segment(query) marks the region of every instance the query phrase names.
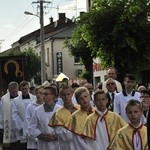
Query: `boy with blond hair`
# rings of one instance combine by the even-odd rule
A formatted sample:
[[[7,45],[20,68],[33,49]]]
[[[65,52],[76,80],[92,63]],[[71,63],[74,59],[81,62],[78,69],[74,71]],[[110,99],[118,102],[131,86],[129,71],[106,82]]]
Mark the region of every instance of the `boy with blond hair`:
[[[60,97],[63,101],[64,103],[63,107],[62,107],[57,111],[56,112],[51,119],[49,123],[49,126],[53,128],[55,131],[56,134],[57,132],[60,148],[66,150],[70,150],[71,148],[72,133],[68,130],[65,128],[67,127],[71,117],[72,113],[74,113],[77,109],[78,111],[79,105],[75,104],[72,103],[72,98],[73,92],[72,88],[66,85],[62,87],[59,92]]]
[[[80,107],[77,111],[72,114],[68,127],[68,128],[73,134],[73,146],[72,146],[74,150],[84,150],[84,149],[88,150],[88,148],[87,144],[84,139],[82,135],[86,119],[95,109],[95,108],[90,105],[90,101],[91,99],[90,94],[87,88],[83,87],[80,87],[75,90],[74,94],[78,104],[80,105]]]

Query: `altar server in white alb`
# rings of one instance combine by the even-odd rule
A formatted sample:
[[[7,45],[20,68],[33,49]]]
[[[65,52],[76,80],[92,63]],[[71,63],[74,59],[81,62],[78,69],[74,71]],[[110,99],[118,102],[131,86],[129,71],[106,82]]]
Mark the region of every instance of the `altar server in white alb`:
[[[85,140],[88,146],[89,150],[107,150],[108,145],[110,141],[116,133],[118,129],[122,128],[126,123],[119,115],[115,113],[108,110],[107,108],[108,100],[107,96],[104,92],[103,90],[96,90],[94,93],[94,102],[97,108],[92,114],[88,116],[84,127],[83,134],[85,136]]]
[[[43,86],[39,85],[40,86],[36,86],[35,89],[35,95],[37,99],[35,102],[32,102],[27,106],[25,118],[25,129],[24,127],[25,131],[25,135],[26,135],[28,139],[27,144],[27,149],[30,150],[37,150],[37,145],[36,138],[31,138],[30,133],[28,129],[29,129],[29,123],[32,117],[34,110],[39,106],[43,104]]]
[[[58,138],[59,144],[62,150],[73,150],[72,146],[73,146],[72,142],[74,142],[73,139],[72,132],[66,129],[71,118],[72,113],[73,113],[78,110],[80,106],[72,103],[72,98],[73,92],[72,88],[66,85],[64,85],[60,90],[59,94],[62,99],[64,103],[64,106],[62,107],[57,111],[56,112],[51,119],[49,123],[49,126],[53,128],[57,134],[58,136]]]
[[[140,101],[140,97],[141,95],[140,93],[135,91],[134,89],[135,85],[135,77],[131,74],[126,74],[124,78],[124,90],[121,92],[117,94],[116,95],[114,101],[114,112],[118,113],[127,123],[129,121],[125,111],[125,107],[129,100],[134,99]]]
[[[86,120],[87,117],[94,112],[96,108],[91,106],[90,101],[91,99],[90,94],[87,88],[83,87],[78,87],[74,92],[75,97],[77,101],[80,106],[80,108],[72,114],[67,128],[73,133],[73,140],[72,145],[73,145],[71,150],[88,150],[88,146],[84,139],[82,134],[83,132],[84,127]]]
[[[23,81],[21,82],[20,83],[20,89],[21,93],[18,98],[15,99],[13,103],[12,114],[13,120],[15,124],[16,130],[17,128],[20,132],[20,135],[18,140],[20,141],[20,149],[24,149],[26,150],[27,146],[27,140],[24,134],[25,117],[26,109],[29,103],[36,101],[36,97],[33,95],[29,93],[29,85],[27,81]]]
[[[54,103],[54,102],[56,95],[56,90],[52,87],[48,86],[50,87],[44,87],[43,92],[43,99],[44,103],[40,106],[36,108],[30,122],[29,127],[29,131],[31,135],[32,138],[37,138],[38,150],[60,150],[60,149],[57,136],[55,132],[54,133],[54,129],[48,126],[49,121],[54,114],[60,107],[60,106]]]

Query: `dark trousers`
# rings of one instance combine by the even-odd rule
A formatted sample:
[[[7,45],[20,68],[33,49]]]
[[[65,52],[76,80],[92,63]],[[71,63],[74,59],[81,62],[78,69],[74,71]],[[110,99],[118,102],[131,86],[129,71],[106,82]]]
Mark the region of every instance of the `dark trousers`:
[[[0,144],[4,143],[3,142],[3,129],[0,129]]]
[[[3,146],[3,150],[27,150],[27,143],[20,143],[20,141],[15,142],[9,144],[11,145],[8,147]]]
[[[4,150],[19,150],[17,148],[18,142],[13,142],[12,144],[11,142],[9,146],[5,146],[5,145],[1,148]]]

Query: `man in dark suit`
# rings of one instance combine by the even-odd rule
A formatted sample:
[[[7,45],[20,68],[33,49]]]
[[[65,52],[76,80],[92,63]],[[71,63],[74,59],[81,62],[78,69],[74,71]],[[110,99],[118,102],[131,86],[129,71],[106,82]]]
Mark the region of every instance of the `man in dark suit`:
[[[108,78],[106,81],[106,87],[108,91],[107,94],[106,92],[109,101],[107,107],[109,110],[113,111],[114,101],[115,95],[117,92],[116,88],[116,84],[115,80],[111,79],[113,78]]]

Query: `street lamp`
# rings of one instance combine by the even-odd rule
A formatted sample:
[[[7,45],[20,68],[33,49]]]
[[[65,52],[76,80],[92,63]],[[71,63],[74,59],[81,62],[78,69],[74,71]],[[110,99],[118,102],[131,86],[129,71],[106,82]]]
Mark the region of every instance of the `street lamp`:
[[[40,21],[40,35],[41,49],[41,84],[45,82],[46,80],[46,74],[45,59],[45,55],[44,40],[44,26],[43,11],[43,4],[41,0],[40,3],[40,16],[36,14],[30,13],[32,12],[25,11],[24,14],[28,15],[32,15],[38,17],[39,17]]]
[[[28,11],[25,11],[24,14],[28,15],[32,15],[40,18],[40,16],[36,14],[34,14]]]

